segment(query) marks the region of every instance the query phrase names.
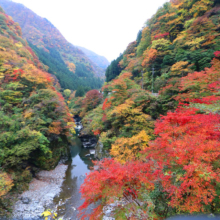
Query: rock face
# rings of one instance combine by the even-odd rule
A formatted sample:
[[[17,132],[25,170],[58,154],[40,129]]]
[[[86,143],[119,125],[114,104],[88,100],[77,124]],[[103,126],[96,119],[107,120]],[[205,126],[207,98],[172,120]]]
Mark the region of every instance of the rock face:
[[[109,152],[105,150],[104,151],[103,145],[101,141],[98,141],[95,147],[95,158],[99,159],[100,160],[104,159],[105,158],[109,158],[110,156]]]
[[[13,213],[13,218],[16,219],[21,219],[34,220],[41,219],[41,215],[48,206],[53,202],[53,198],[61,191],[61,187],[64,180],[65,174],[68,167],[67,165],[59,164],[54,170],[48,171],[40,171],[36,176],[31,182],[29,186],[29,190],[24,192],[20,195],[19,200],[15,203]]]
[[[97,144],[97,140],[95,136],[87,135],[80,135],[79,137],[82,143],[83,147],[88,148],[95,148],[96,144]]]

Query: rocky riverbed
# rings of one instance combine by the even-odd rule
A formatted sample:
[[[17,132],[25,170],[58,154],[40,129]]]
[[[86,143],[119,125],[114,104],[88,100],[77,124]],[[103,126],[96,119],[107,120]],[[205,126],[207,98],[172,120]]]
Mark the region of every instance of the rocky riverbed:
[[[13,218],[16,219],[21,219],[34,220],[41,219],[41,215],[47,207],[49,207],[53,202],[54,197],[60,193],[62,184],[64,180],[66,171],[68,167],[67,165],[61,164],[54,169],[55,170],[47,171],[41,171],[35,176],[37,177],[33,179],[29,185],[29,190],[24,192],[19,196],[19,200],[15,203],[13,213]]]

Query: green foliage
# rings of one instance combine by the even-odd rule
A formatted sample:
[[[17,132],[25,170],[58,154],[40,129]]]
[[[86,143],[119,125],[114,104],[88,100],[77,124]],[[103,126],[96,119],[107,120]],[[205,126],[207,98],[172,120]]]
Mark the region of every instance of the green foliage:
[[[195,20],[195,18],[192,18],[192,19],[185,21],[184,28],[187,29],[190,27]]]
[[[100,78],[97,78],[92,74],[88,71],[85,65],[80,63],[76,63],[76,71],[74,75],[68,68],[61,57],[59,52],[56,49],[47,47],[49,53],[44,50],[43,48],[39,48],[35,46],[29,42],[31,48],[35,51],[39,58],[42,63],[49,67],[48,72],[55,75],[59,81],[60,84],[62,88],[66,89],[77,90],[79,86],[83,87],[87,87],[89,86],[93,89],[95,89],[100,88],[103,82]]]
[[[8,167],[15,166],[19,165],[22,161],[29,159],[30,153],[35,150],[38,149],[46,154],[49,152],[48,144],[49,142],[45,136],[41,133],[30,129],[28,125],[26,126],[22,126],[21,115],[11,116],[13,117],[7,117],[4,112],[0,112],[0,117],[1,117],[0,121],[1,127],[0,143],[1,150],[0,163]],[[19,118],[21,120],[15,120]]]
[[[104,129],[104,124],[102,120],[103,114],[102,105],[100,105],[93,110],[87,113],[83,118],[82,122],[84,126],[85,132],[88,133],[93,134],[93,131],[101,130],[100,131]]]
[[[76,91],[75,97],[83,97],[85,94],[85,89],[81,86],[80,85]]]
[[[112,61],[111,64],[107,67],[105,75],[106,77],[106,82],[108,82],[115,78],[119,75],[122,70],[123,69],[119,66],[119,62],[122,60],[123,56],[124,55],[120,55],[117,59]]]
[[[138,46],[141,40],[142,36],[142,31],[140,29],[137,35],[137,40],[136,38],[137,46]]]
[[[71,94],[71,90],[67,89],[65,90],[63,91],[65,92],[63,92],[66,98],[70,98],[69,97]]]
[[[156,49],[160,51],[164,51],[168,50],[169,46],[169,42],[170,43],[168,40],[161,38],[163,39],[159,39],[152,42],[152,46],[150,46],[154,49]]]
[[[193,70],[200,71],[204,69],[206,67],[211,67],[211,60],[213,59],[214,55],[214,50],[209,49],[211,50],[204,51],[200,49],[195,50],[193,51],[180,49],[178,50],[177,51],[176,56],[175,58],[176,62],[183,61],[187,61],[191,64],[195,64],[191,67],[192,69]]]
[[[144,28],[142,31],[142,37],[140,42],[138,46],[137,47],[137,56],[141,56],[143,53],[147,48],[148,47],[150,46],[151,42],[151,37],[149,31],[149,29],[148,28]]]

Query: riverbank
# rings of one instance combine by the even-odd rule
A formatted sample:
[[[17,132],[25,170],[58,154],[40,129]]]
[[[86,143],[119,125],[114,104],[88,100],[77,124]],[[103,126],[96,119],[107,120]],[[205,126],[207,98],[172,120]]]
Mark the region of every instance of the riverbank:
[[[16,219],[22,219],[35,220],[40,219],[41,215],[47,207],[49,207],[53,202],[54,197],[58,195],[60,193],[62,184],[64,180],[66,171],[68,167],[67,165],[61,164],[54,169],[55,170],[47,171],[40,171],[36,176],[30,183],[29,186],[29,190],[22,193],[18,198],[19,199],[15,204],[13,210],[13,218]]]

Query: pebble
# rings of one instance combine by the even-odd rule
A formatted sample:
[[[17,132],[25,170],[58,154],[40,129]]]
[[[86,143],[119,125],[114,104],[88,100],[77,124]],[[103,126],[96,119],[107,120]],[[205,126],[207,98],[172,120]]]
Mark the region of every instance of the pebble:
[[[53,202],[53,198],[61,191],[61,187],[64,180],[66,171],[68,167],[67,165],[59,164],[54,170],[48,171],[40,171],[37,175],[38,179],[33,179],[30,184],[29,186],[29,190],[22,193],[19,200],[15,203],[13,211],[13,218],[18,219],[38,220],[41,219],[41,215],[45,210],[45,206],[46,208]]]

